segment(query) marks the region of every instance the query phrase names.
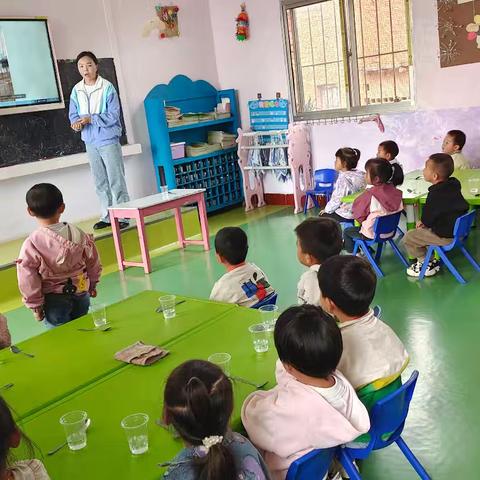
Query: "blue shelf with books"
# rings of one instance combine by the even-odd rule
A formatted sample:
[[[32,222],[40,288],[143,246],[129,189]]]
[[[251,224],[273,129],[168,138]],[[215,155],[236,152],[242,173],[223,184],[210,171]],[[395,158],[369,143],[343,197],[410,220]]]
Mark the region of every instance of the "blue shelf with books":
[[[153,88],[146,97],[144,103],[151,145],[153,161],[158,188],[166,184],[170,188],[206,188],[207,211],[211,212],[242,203],[243,199],[242,177],[238,162],[237,147],[231,142],[240,125],[235,89],[217,90],[210,84],[202,80],[194,81],[183,75],[178,75],[171,80],[169,84],[160,84]],[[206,142],[213,139],[218,142],[211,146]],[[223,144],[222,137],[228,138],[228,142]]]

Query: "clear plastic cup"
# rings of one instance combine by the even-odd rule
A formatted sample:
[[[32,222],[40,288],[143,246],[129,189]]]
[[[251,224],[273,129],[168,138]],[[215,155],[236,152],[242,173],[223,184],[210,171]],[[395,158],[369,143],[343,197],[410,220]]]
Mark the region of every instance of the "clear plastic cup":
[[[79,450],[85,448],[87,444],[87,438],[86,434],[87,424],[87,413],[84,411],[73,411],[63,415],[60,419],[60,423],[64,428],[68,445],[71,450]]]
[[[165,199],[168,198],[168,194],[169,190],[168,185],[163,185],[159,187],[161,188],[160,189],[161,197]]]
[[[274,331],[275,325],[278,318],[278,306],[274,305],[265,305],[258,308],[262,315],[262,322],[266,327],[268,331]]]
[[[254,348],[257,353],[263,353],[268,351],[269,347],[269,331],[267,327],[264,323],[259,323],[261,324],[256,324],[249,327],[249,331],[252,337],[253,344]]]
[[[166,295],[159,298],[160,305],[165,319],[170,319],[175,317],[176,315],[176,296],[174,295]]]
[[[148,429],[149,415],[142,413],[137,413],[125,417],[121,422],[121,426],[125,431],[129,447],[132,454],[139,455],[147,452],[149,447],[148,440]]]
[[[229,376],[230,374],[230,369],[231,355],[227,353],[216,353],[214,354],[213,354],[208,357],[208,361],[215,364],[221,368],[224,371],[225,375]]]
[[[90,308],[93,321],[96,328],[100,328],[106,325],[107,324],[106,307],[104,304],[93,304]]]

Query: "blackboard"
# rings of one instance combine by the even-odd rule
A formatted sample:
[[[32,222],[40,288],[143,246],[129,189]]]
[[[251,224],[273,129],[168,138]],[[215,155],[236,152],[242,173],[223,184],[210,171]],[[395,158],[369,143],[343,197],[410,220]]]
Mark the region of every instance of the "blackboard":
[[[58,64],[61,83],[65,101],[65,108],[45,111],[0,116],[0,167],[39,161],[45,159],[78,153],[85,152],[85,146],[80,137],[80,133],[75,133],[70,127],[68,116],[68,108],[71,89],[81,78],[78,72],[76,62],[72,60],[59,60]],[[99,62],[99,74],[111,82],[119,92],[114,62],[112,58],[101,58]],[[120,142],[122,145],[127,143],[124,120],[122,112],[121,117],[123,132]]]

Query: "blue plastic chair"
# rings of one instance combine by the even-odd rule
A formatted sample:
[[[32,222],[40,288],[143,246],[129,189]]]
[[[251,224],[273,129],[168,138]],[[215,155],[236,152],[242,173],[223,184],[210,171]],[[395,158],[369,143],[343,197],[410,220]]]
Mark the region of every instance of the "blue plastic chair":
[[[433,254],[436,253],[454,276],[461,284],[466,284],[467,282],[448,258],[446,252],[453,250],[455,248],[459,248],[467,259],[477,271],[480,271],[480,266],[465,247],[464,243],[469,235],[476,214],[475,210],[463,215],[457,219],[454,228],[454,237],[452,242],[445,246],[432,245],[428,247],[427,253],[420,273],[419,279],[423,279],[430,260]]]
[[[401,213],[397,211],[397,213],[385,216],[377,217],[374,226],[374,240],[355,239],[353,255],[357,254],[359,248],[361,248],[377,274],[380,278],[385,275],[378,265],[383,249],[384,243],[389,243],[397,257],[398,257],[405,267],[409,267],[409,264],[400,251],[394,240],[396,233]],[[373,257],[369,247],[373,247],[376,243],[377,249],[374,257]]]
[[[340,225],[343,231],[344,229],[354,225],[355,223],[356,222],[352,219],[353,220],[347,220],[340,222]],[[398,236],[398,240],[401,240],[404,236],[405,235],[401,228],[399,227],[398,226],[396,232]]]
[[[311,198],[316,208],[320,208],[317,200],[317,196],[321,195],[326,197],[326,201],[328,202],[332,194],[334,188],[334,184],[338,175],[335,169],[322,169],[314,171],[314,189],[305,191],[305,197],[304,214],[308,213],[307,212],[309,200]]]
[[[314,450],[306,454],[292,463],[289,468],[287,473],[286,480],[309,480],[316,479],[320,480],[324,478],[327,473],[335,454],[338,449],[336,446],[335,448]]]
[[[337,453],[343,467],[349,475],[351,479],[362,479],[354,465],[352,460],[359,459],[365,459],[370,455],[372,451],[384,448],[395,442],[422,480],[428,480],[431,478],[405,442],[401,436],[409,410],[409,406],[412,398],[418,377],[418,371],[414,371],[409,380],[396,391],[378,401],[373,407],[370,413],[371,427],[369,432],[370,440],[368,444],[362,448],[351,448],[345,445],[340,448]]]
[[[270,305],[276,305],[278,295],[275,291],[268,296],[266,297],[261,301],[251,307],[251,308],[256,309],[258,309],[263,306]]]

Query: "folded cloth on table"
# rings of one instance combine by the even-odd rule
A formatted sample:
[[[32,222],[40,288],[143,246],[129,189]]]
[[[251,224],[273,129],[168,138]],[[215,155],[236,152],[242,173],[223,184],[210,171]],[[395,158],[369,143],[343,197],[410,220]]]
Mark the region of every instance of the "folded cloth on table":
[[[117,360],[136,365],[145,366],[150,365],[168,355],[169,351],[163,349],[152,345],[145,345],[142,341],[137,341],[136,343],[116,353],[114,357]]]

